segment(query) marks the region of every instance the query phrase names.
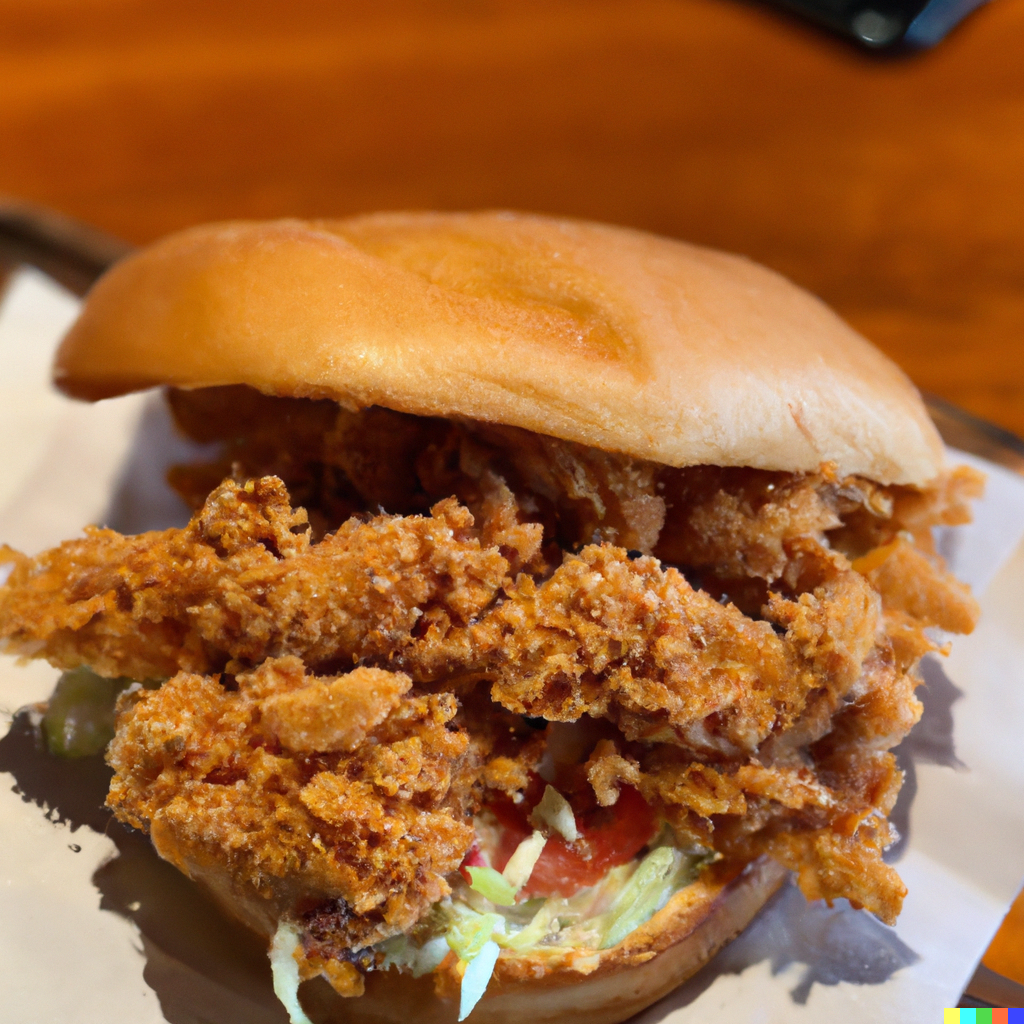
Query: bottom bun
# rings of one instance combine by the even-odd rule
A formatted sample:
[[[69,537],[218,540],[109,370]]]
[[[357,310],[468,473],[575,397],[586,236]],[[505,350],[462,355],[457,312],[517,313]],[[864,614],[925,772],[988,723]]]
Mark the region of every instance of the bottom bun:
[[[657,1001],[699,970],[725,944],[743,930],[784,881],[788,870],[764,855],[740,868],[719,863],[704,870],[698,879],[675,894],[659,912],[615,946],[604,950],[539,947],[523,952],[503,951],[484,995],[466,1021],[475,1024],[618,1024]],[[460,982],[455,955],[451,952],[434,973],[417,979],[396,969],[367,972],[364,996],[342,998],[321,978],[302,985],[302,1003],[316,1024],[458,1024]],[[237,889],[229,872],[215,857],[205,862],[178,849],[171,834],[155,824],[151,835],[158,852],[207,890],[224,910],[269,940],[275,929],[279,913],[294,901],[283,886],[275,901]]]
[[[487,992],[467,1019],[468,1024],[616,1024],[656,1002],[698,971],[720,948],[744,929],[784,880],[788,871],[764,856],[737,872],[707,871],[703,877],[679,892],[649,921],[612,949],[575,951],[539,950],[499,958]],[[459,1003],[458,978],[452,953],[434,974],[417,979],[394,970],[368,973],[363,997],[342,1000],[321,979],[302,987],[302,1003],[317,1024],[457,1024]]]

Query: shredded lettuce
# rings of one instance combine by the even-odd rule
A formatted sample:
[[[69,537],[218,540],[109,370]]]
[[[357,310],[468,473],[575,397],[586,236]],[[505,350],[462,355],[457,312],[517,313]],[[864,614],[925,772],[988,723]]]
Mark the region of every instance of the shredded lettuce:
[[[496,913],[479,914],[467,908],[452,904],[455,919],[445,936],[448,945],[465,965],[461,985],[459,1021],[464,1020],[483,995],[493,973],[500,949],[495,939],[505,932],[506,924],[505,918]]]
[[[670,845],[657,845],[637,865],[635,861],[611,868],[601,881],[568,897],[535,898],[519,903],[501,901],[516,892],[507,867],[504,876],[491,868],[470,867],[471,887],[458,880],[451,898],[435,905],[431,918],[414,943],[408,936],[397,936],[375,947],[384,954],[382,966],[411,970],[417,978],[438,968],[449,948],[457,955],[462,976],[459,1021],[466,1018],[485,994],[502,949],[512,956],[533,949],[557,949],[600,950],[616,945],[660,910],[677,890],[690,883],[713,854],[685,853]],[[544,835],[538,831],[522,842],[516,852],[528,878],[544,845]],[[667,844],[669,838],[666,834],[658,842]]]
[[[447,943],[460,959],[469,963],[491,939],[495,931],[503,933],[505,929],[505,919],[498,913],[479,914],[467,908],[459,908],[453,905],[457,912],[457,916],[445,936]]]
[[[518,846],[507,863],[502,873],[505,880],[518,892],[527,882],[546,844],[546,838],[542,832],[535,830],[530,837],[523,840]]]
[[[557,899],[546,899],[531,920],[525,927],[505,938],[500,944],[514,950],[522,950],[538,944],[558,927],[558,913],[565,901]]]
[[[711,856],[682,852],[668,844],[653,848],[638,865],[634,862],[611,868],[600,882],[566,898],[558,897],[503,903],[493,897],[515,896],[514,882],[491,868],[471,867],[472,888],[459,879],[451,899],[436,903],[430,916],[417,927],[416,938],[398,935],[373,947],[382,955],[379,967],[409,970],[417,978],[437,970],[450,949],[458,956],[461,979],[459,1022],[466,1019],[486,993],[502,948],[512,955],[535,948],[607,949],[619,943],[663,907],[675,891],[692,881]],[[275,934],[270,953],[275,993],[287,1011],[291,1024],[311,1024],[298,999],[299,968],[294,955],[301,945],[298,926],[282,921]],[[544,845],[544,835],[537,831],[516,849],[527,879]]]
[[[381,965],[385,970],[394,967],[410,970],[414,978],[418,978],[435,970],[443,960],[450,949],[444,935],[435,936],[418,947],[408,935],[398,935],[379,943],[375,948],[385,954]]]
[[[387,969],[394,967],[411,970],[416,959],[419,949],[408,935],[400,934],[379,942],[374,948],[383,955],[382,968]],[[445,950],[447,953],[447,946],[445,942]]]
[[[448,954],[449,947],[444,936],[438,936],[427,941],[419,950],[412,967],[413,977],[418,978],[433,972],[442,962]]]
[[[467,870],[471,878],[470,887],[498,906],[514,906],[517,889],[503,875],[493,868],[482,866],[470,866]]]
[[[567,842],[575,842],[579,836],[574,814],[569,803],[550,783],[546,787],[541,800],[533,810],[533,818],[548,826],[552,830],[560,834]]]
[[[272,970],[273,986],[275,994],[288,1013],[290,1024],[313,1024],[304,1011],[298,999],[298,990],[300,982],[299,969],[294,953],[300,946],[299,930],[296,926],[282,919],[279,923],[272,941],[269,954]]]
[[[679,850],[668,846],[660,846],[648,853],[616,898],[611,907],[600,948],[606,949],[618,944],[630,933],[648,921],[692,875],[691,862]]]
[[[459,1021],[465,1020],[482,997],[492,976],[500,951],[499,946],[493,940],[485,943],[476,956],[468,962],[461,983]]]

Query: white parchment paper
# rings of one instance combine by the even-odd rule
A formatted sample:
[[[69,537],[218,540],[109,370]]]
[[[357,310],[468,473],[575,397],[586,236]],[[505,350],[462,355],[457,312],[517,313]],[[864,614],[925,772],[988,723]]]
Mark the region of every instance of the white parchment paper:
[[[675,994],[637,1018],[645,1024],[698,1021],[755,1022],[939,1020],[942,1007],[953,1006],[1024,878],[1024,551],[1024,478],[970,456],[951,453],[989,473],[989,486],[972,525],[939,539],[955,571],[974,586],[984,610],[974,635],[956,639],[951,657],[926,664],[925,717],[899,752],[907,780],[894,816],[905,838],[892,853],[910,892],[896,929],[843,905],[807,904],[792,885],[784,888],[744,934]],[[183,1024],[285,1024],[259,944],[222,918],[173,870],[156,859],[144,838],[106,823],[102,810],[103,778],[70,773],[65,764],[34,750],[29,734],[14,729],[0,743],[0,1020],[106,1024],[113,1020]],[[165,466],[187,454],[155,396],[132,396],[87,406],[65,400],[48,385],[53,346],[76,313],[77,301],[38,272],[19,271],[0,308],[0,541],[31,553],[78,534],[83,524],[101,522],[129,532],[183,522],[185,508],[161,485]],[[18,666],[0,657],[0,734],[18,707],[49,696],[57,673],[43,665]]]

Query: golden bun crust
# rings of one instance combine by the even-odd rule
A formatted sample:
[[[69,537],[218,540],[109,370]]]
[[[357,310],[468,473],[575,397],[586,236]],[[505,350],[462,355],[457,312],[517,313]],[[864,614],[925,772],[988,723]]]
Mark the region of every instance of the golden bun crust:
[[[500,956],[484,997],[467,1019],[473,1024],[618,1024],[662,998],[699,970],[724,945],[742,931],[781,885],[788,871],[764,855],[737,872],[708,873],[676,894],[660,912],[616,946],[606,950],[532,952]],[[303,1004],[319,1024],[456,1024],[459,1004],[459,982],[452,953],[435,973],[418,979],[394,970],[368,973],[364,996],[342,1000],[323,982],[303,988]],[[207,890],[226,911],[269,940],[276,925],[274,908],[255,893],[241,893],[222,868],[183,861],[169,850],[159,850]]]
[[[922,484],[942,469],[942,445],[912,384],[896,366],[810,294],[748,260],[631,230],[577,221],[492,212],[379,214],[338,221],[231,223],[198,227],[169,237],[119,263],[96,286],[58,353],[54,379],[67,394],[93,400],[165,383],[188,388],[244,383],[268,394],[331,398],[350,406],[380,405],[410,413],[498,422],[674,466],[705,464],[807,472],[834,461],[841,475],[860,474],[883,483]]]

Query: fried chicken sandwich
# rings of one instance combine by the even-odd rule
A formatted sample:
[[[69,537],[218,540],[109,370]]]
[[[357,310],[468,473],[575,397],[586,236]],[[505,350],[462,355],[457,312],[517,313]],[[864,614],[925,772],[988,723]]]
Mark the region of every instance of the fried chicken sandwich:
[[[789,871],[809,899],[845,899],[892,923],[906,890],[881,853],[895,838],[887,819],[903,780],[892,751],[920,716],[918,660],[938,646],[934,631],[970,632],[977,605],[935,554],[932,527],[966,522],[981,483],[971,470],[946,468],[942,445],[915,389],[895,366],[814,298],[750,261],[623,229],[530,215],[381,214],[343,221],[222,224],[185,231],[123,261],[98,283],[57,356],[56,381],[69,395],[92,400],[161,385],[182,431],[219,454],[172,471],[170,482],[195,510],[188,526],[128,537],[100,528],[33,558],[0,548],[10,575],[0,591],[0,646],[62,668],[64,695],[98,689],[118,697],[108,804],[118,818],[149,833],[157,850],[269,941],[276,990],[294,1020],[619,1022],[664,995],[747,924]],[[56,729],[74,753],[73,715]]]

